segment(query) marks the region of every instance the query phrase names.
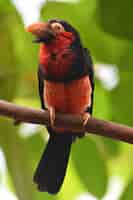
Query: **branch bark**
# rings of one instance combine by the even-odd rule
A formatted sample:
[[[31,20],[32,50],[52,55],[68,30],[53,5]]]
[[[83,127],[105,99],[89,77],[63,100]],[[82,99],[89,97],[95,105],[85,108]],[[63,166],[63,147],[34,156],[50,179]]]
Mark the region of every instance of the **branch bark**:
[[[59,113],[56,115],[55,126],[58,127],[62,126],[65,127],[70,127],[70,128],[74,133],[79,132],[86,131],[86,132],[94,134],[108,137],[112,138],[116,140],[120,140],[124,142],[133,143],[133,128],[123,125],[115,123],[108,121],[97,119],[92,117],[89,119],[87,124],[83,128],[83,123],[82,118],[81,116],[60,114]],[[48,111],[45,111],[40,109],[36,109],[28,108],[23,106],[19,106],[15,104],[0,100],[0,114],[1,116],[5,116],[11,118],[15,119],[14,120],[23,122],[37,124],[46,125],[50,125],[50,120]]]

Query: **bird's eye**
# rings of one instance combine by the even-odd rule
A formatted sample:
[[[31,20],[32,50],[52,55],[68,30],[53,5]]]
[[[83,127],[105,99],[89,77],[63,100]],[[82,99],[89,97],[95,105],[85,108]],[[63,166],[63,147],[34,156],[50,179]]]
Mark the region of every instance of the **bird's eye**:
[[[59,23],[52,23],[51,26],[52,28],[56,33],[63,32],[65,31],[63,26]]]

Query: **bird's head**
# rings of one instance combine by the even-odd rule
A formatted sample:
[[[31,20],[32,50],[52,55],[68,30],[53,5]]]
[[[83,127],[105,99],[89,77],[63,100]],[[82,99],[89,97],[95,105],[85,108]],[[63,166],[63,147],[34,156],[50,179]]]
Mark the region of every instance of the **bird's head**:
[[[41,22],[32,24],[28,26],[26,30],[36,36],[34,42],[37,43],[41,43],[40,47],[39,56],[39,63],[43,71],[47,77],[52,77],[52,79],[61,80],[65,78],[63,77],[68,77],[70,73],[71,75],[70,69],[76,58],[81,56],[76,53],[81,46],[80,39],[78,32],[68,23],[66,21],[53,19],[54,20],[50,20],[47,22]]]
[[[28,26],[26,29],[27,32],[31,32],[36,37],[34,41],[36,43],[43,43],[48,44],[54,42],[57,38],[61,37],[65,39],[66,37],[69,40],[73,41],[77,41],[80,42],[79,34],[78,33],[70,24],[65,21],[61,20],[53,19],[46,22],[42,22],[34,23]]]

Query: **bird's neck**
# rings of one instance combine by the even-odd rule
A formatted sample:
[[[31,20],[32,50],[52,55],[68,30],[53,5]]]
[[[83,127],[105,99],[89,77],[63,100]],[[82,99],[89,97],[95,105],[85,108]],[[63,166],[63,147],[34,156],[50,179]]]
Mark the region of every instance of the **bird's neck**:
[[[71,49],[70,48],[72,42],[69,38],[59,37],[61,38],[57,38],[54,42],[47,44],[41,44],[40,49],[39,59],[44,71],[47,76],[51,76],[57,79],[61,79],[67,75],[65,74],[68,74],[72,64],[75,56]]]

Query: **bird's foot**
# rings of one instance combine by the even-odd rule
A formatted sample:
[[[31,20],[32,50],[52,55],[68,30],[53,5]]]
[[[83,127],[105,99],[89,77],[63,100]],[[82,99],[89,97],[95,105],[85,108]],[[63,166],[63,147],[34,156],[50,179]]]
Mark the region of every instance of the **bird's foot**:
[[[84,113],[83,114],[83,118],[82,116],[83,122],[83,126],[85,126],[86,125],[88,121],[91,116],[90,113],[86,112]]]
[[[55,125],[56,113],[55,108],[51,107],[49,109],[50,119],[50,123],[53,130],[58,133],[62,133],[66,131],[67,129],[63,127],[56,127]]]
[[[51,126],[54,127],[55,119],[55,109],[52,107],[49,108],[50,120]]]

